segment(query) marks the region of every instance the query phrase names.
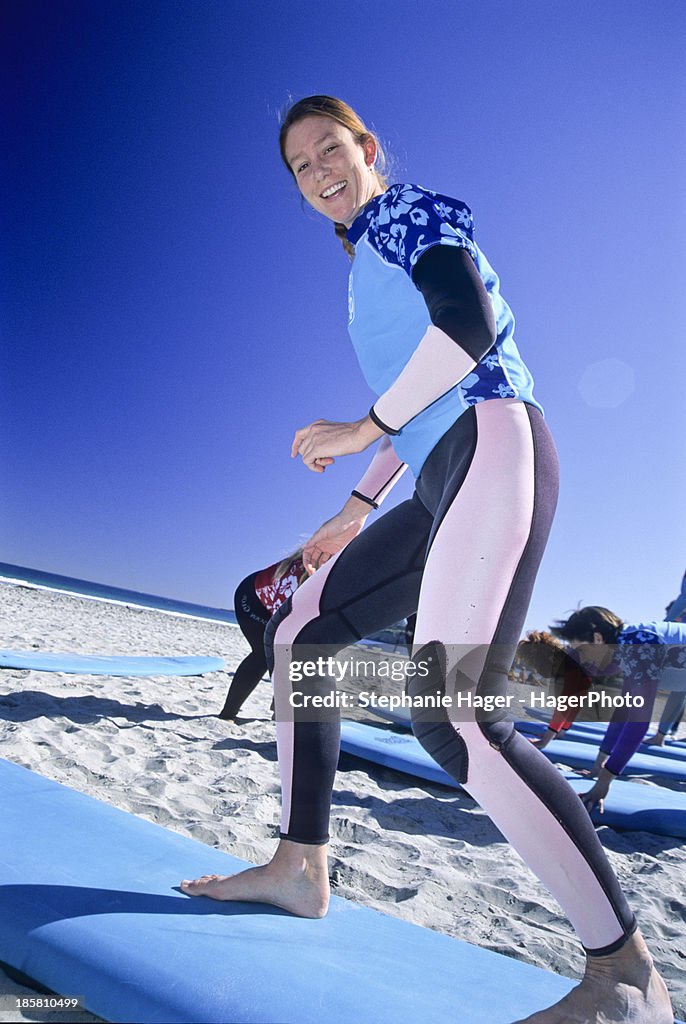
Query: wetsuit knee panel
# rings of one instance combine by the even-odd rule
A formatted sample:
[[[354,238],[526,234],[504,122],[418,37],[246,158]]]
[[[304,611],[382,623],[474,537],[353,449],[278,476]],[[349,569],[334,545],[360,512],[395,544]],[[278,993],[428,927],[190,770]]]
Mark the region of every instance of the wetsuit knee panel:
[[[416,674],[409,679],[407,692],[418,705],[411,708],[412,731],[424,749],[451,775],[460,783],[466,783],[468,774],[468,753],[466,744],[457,727],[450,719],[446,709],[441,703],[446,693],[446,654],[444,645],[436,641],[426,645],[414,656],[413,661],[422,668],[422,675]]]

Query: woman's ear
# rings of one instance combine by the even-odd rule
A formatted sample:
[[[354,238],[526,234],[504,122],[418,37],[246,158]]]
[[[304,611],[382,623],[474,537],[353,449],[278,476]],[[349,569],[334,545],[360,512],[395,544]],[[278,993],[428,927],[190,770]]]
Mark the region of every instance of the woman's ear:
[[[591,641],[595,644],[599,644],[604,642],[602,635],[597,631],[596,630],[593,634],[593,641]]]
[[[376,161],[378,147],[375,139],[372,135],[368,135],[363,144],[365,155],[365,162],[371,171]]]

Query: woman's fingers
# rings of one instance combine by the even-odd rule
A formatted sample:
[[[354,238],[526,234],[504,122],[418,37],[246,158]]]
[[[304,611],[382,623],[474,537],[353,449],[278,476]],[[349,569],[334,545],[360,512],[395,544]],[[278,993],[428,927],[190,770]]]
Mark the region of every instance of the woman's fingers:
[[[597,805],[599,814],[604,814],[604,798],[596,796],[592,790],[585,794],[580,794],[580,798],[586,809],[590,814]]]

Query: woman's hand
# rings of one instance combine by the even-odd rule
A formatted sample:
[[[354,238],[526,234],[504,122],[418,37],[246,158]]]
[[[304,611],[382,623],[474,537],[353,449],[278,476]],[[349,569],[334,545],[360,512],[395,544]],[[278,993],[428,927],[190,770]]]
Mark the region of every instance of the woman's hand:
[[[371,508],[369,505],[352,496],[342,510],[322,525],[303,546],[303,562],[307,572],[311,575],[322,565],[341,550],[361,532]]]
[[[604,814],[604,801],[609,791],[611,783],[615,776],[603,768],[600,772],[599,778],[591,789],[586,793],[579,795],[582,802],[590,814],[597,805],[600,814]]]
[[[361,452],[381,436],[384,432],[367,416],[360,420],[352,422],[336,422],[324,420],[318,420],[308,426],[296,431],[292,446],[291,457],[301,456],[305,465],[312,471],[321,473],[335,461],[335,457]]]
[[[541,736],[529,739],[532,744],[540,749],[544,749],[553,739],[557,738],[558,734],[557,732],[551,729],[547,729]]]

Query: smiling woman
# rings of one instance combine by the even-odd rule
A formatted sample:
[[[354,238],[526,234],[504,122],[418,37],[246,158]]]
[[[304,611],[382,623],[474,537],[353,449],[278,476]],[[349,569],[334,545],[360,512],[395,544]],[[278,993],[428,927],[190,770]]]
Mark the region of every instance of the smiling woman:
[[[554,766],[515,730],[504,709],[507,681],[555,509],[558,478],[556,449],[533,393],[533,381],[514,341],[514,315],[500,292],[499,279],[475,241],[472,212],[463,201],[408,183],[387,186],[376,167],[379,143],[356,114],[340,100],[317,95],[292,106],[279,133],[282,157],[305,200],[331,222],[354,258],[350,278],[350,335],[366,380],[378,397],[367,415],[349,422],[315,421],[295,432],[291,453],[313,472],[324,473],[337,457],[360,452],[382,438],[368,471],[346,502],[303,546],[303,562],[310,576],[270,620],[264,636],[273,674],[282,796],[282,835],[272,862],[229,877],[210,876],[181,883],[185,892],[219,899],[269,902],[304,917],[323,917],[329,902],[327,851],[331,798],[340,745],[340,717],[331,674],[318,670],[301,681],[303,700],[293,707],[292,663],[328,656],[416,612],[414,662],[426,670],[409,679],[413,731],[427,752],[475,797],[568,914],[589,956],[585,978],[560,1004],[527,1018],[529,1024],[671,1024],[670,1000],[581,801]],[[414,494],[365,528],[367,520],[407,464],[417,480]],[[452,701],[431,704],[438,693]],[[316,714],[305,705],[330,709]]]
[[[318,211],[334,221],[335,231],[349,255],[354,257],[354,248],[345,237],[356,212],[370,199],[386,190],[385,155],[379,141],[352,108],[334,97],[316,96],[299,101],[290,108],[282,123],[279,139],[281,155],[286,166],[293,175],[304,198]]]

